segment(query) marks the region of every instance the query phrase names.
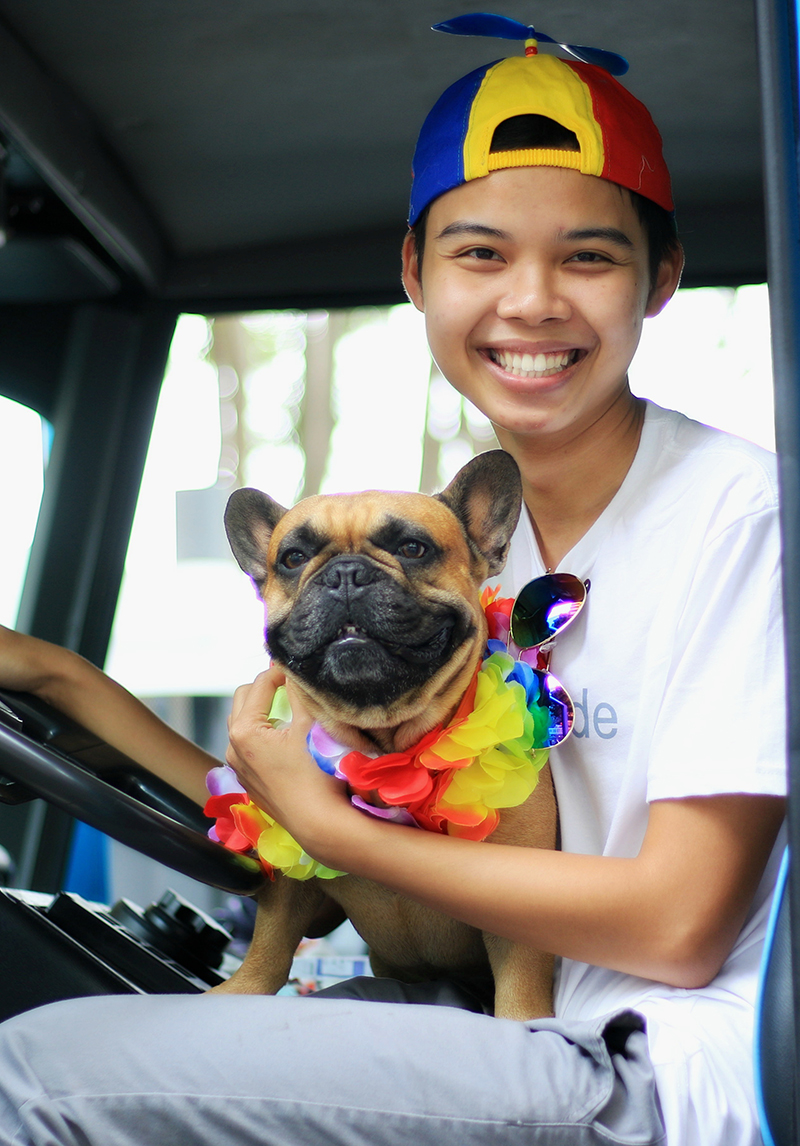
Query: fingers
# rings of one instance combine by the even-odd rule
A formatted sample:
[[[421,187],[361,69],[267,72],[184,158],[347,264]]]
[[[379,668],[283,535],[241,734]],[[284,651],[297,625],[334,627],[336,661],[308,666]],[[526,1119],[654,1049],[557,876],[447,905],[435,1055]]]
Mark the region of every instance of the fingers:
[[[285,681],[283,671],[273,666],[258,675],[253,683],[239,686],[234,693],[229,721],[229,729],[239,717],[255,717],[262,716],[266,720],[272,707],[276,691]]]
[[[269,716],[276,690],[286,679],[279,669],[272,668],[257,677],[253,683],[236,690],[229,726],[229,744],[225,758],[253,802],[302,842],[316,822],[329,823],[332,808],[351,807],[346,787],[320,770],[309,753],[307,737],[314,720],[304,703],[301,689],[285,682],[292,712],[291,723],[279,722],[274,726]]]
[[[255,677],[254,683],[241,686],[234,693],[228,725],[229,734],[233,734],[235,728],[239,736],[243,729],[260,727],[268,724],[277,689],[285,684],[292,712],[292,722],[293,738],[300,736],[304,741],[314,722],[304,704],[302,694],[291,681],[287,681],[282,670],[274,666]]]
[[[292,712],[292,725],[303,738],[304,742],[314,723],[314,719],[305,706],[302,695],[292,681],[286,681],[286,689]]]
[[[239,687],[233,697],[231,714],[228,721],[229,743],[226,760],[240,775],[245,767],[252,765],[260,758],[265,760],[274,755],[280,744],[285,743],[306,752],[306,738],[314,720],[304,707],[299,690],[287,685],[292,711],[292,724],[275,729],[270,717],[277,689],[287,681],[283,671],[274,666],[257,676],[253,683]]]

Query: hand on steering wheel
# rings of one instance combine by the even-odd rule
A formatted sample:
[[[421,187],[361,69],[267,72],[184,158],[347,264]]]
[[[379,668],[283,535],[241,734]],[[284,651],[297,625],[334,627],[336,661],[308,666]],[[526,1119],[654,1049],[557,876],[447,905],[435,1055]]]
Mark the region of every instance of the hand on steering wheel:
[[[0,801],[16,803],[35,794],[126,845],[191,878],[235,894],[253,894],[264,884],[264,875],[257,861],[235,854],[207,838],[205,831],[210,824],[199,807],[171,786],[105,745],[34,696],[4,690],[0,692],[0,775],[13,782],[5,799],[0,784]],[[70,736],[55,737],[65,743],[60,748],[50,742],[52,727],[73,733],[74,748],[65,751]]]

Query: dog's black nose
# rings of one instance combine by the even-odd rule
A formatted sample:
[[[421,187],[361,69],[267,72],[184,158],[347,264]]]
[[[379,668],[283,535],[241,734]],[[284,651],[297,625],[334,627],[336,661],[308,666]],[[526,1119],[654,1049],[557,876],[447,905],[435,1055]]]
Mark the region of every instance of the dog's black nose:
[[[355,556],[351,557],[334,558],[328,562],[321,574],[322,583],[328,588],[336,590],[348,590],[352,588],[360,588],[371,584],[377,579],[375,566],[365,558]]]

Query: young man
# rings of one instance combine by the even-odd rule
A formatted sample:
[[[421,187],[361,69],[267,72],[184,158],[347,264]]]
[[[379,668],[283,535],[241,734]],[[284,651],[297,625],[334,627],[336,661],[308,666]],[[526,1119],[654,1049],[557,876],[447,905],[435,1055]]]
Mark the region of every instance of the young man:
[[[750,1082],[753,1000],[783,809],[782,659],[775,479],[771,459],[762,451],[634,398],[625,377],[645,318],[658,312],[677,287],[682,258],[669,221],[669,184],[657,134],[646,111],[601,69],[533,54],[478,70],[448,90],[425,124],[418,149],[403,278],[411,300],[425,315],[432,352],[445,376],[493,420],[500,443],[521,466],[526,506],[501,583],[507,596],[547,569],[573,572],[593,585],[583,617],[557,643],[553,666],[577,702],[576,732],[550,755],[560,808],[562,851],[547,852],[474,843],[380,822],[353,809],[340,785],[317,769],[304,748],[310,721],[297,704],[291,729],[277,732],[265,720],[279,675],[270,671],[235,696],[229,759],[248,791],[324,864],[372,879],[476,926],[560,955],[555,1020],[516,1024],[453,1009],[332,1000],[241,998],[81,1000],[21,1016],[0,1028],[0,1142],[401,1142],[668,1142],[670,1146],[754,1146],[759,1140]],[[69,701],[72,686],[39,670],[39,689]],[[41,652],[18,637],[17,651],[34,663]],[[107,705],[130,712],[105,683]],[[185,782],[195,784],[190,752]]]

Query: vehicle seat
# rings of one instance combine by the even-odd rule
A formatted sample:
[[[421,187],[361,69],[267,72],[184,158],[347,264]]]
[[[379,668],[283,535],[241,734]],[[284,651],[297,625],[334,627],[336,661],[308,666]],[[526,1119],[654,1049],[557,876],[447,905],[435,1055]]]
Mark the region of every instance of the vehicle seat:
[[[796,1141],[794,1017],[788,879],[788,849],[784,854],[779,874],[765,945],[756,1018],[755,1057],[756,1091],[762,1134],[765,1146],[795,1146]]]

